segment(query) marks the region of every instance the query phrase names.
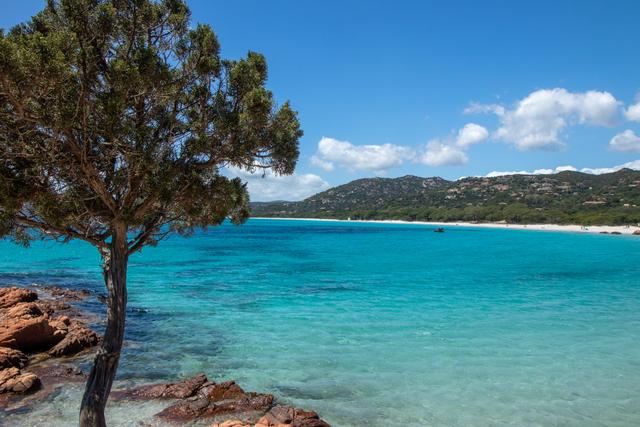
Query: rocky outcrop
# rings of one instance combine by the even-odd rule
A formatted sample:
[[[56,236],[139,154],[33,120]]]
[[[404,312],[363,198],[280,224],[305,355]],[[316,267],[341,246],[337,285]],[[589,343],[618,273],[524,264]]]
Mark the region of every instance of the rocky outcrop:
[[[0,289],[0,394],[12,393],[21,394],[33,392],[41,387],[41,380],[35,373],[22,371],[30,362],[26,354],[38,354],[38,358],[55,357],[72,355],[99,343],[99,336],[82,322],[65,316],[56,315],[55,307],[67,307],[66,298],[77,301],[81,296],[63,291],[59,288],[48,289],[49,294],[57,296],[55,300],[39,300],[36,292],[28,289],[10,287]]]
[[[157,384],[138,387],[134,389],[122,391],[116,391],[112,392],[111,396],[120,399],[142,400],[145,399],[184,399],[195,395],[208,380],[204,374],[199,374],[194,377],[175,383]]]
[[[631,234],[636,235],[640,236],[640,229],[639,229],[637,230],[636,230]]]
[[[35,374],[27,372],[22,372],[19,368],[11,367],[0,371],[0,394],[9,392],[18,393],[26,393],[34,390],[40,388],[40,379]]]
[[[48,351],[48,354],[53,357],[69,356],[77,353],[87,348],[92,347],[98,344],[100,340],[100,338],[97,333],[87,327],[83,323],[76,321],[70,321],[67,325],[67,332],[63,339]]]
[[[280,426],[307,427],[330,427],[327,423],[321,420],[317,413],[277,404],[273,395],[260,393],[246,392],[233,381],[217,383],[208,380],[204,374],[200,374],[192,378],[176,383],[150,385],[112,393],[112,397],[119,399],[180,399],[156,415],[165,422],[180,424],[211,419],[227,419],[215,426],[223,427],[257,426],[261,427]]]
[[[22,368],[26,366],[28,362],[28,358],[25,354],[18,350],[10,348],[4,347],[0,347],[0,370],[6,369],[12,367],[18,368]]]
[[[12,348],[27,352],[45,350],[55,345],[63,339],[66,334],[66,325],[59,321],[52,319],[41,311],[35,303],[20,303],[7,309],[5,313],[0,314],[0,346]]]
[[[0,288],[0,309],[3,309],[11,307],[21,302],[31,302],[37,300],[37,294],[30,290],[13,287],[9,288]]]

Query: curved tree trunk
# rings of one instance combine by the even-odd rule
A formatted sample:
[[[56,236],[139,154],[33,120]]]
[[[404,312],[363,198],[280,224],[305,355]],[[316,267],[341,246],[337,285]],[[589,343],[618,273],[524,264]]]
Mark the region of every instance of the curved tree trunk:
[[[125,324],[125,312],[127,299],[126,280],[127,273],[128,253],[126,227],[122,224],[115,224],[112,230],[112,241],[109,250],[103,253],[103,274],[108,293],[107,324],[103,341],[95,356],[94,363],[87,381],[80,412],[80,427],[106,427],[104,412],[105,407],[117,369],[124,336]]]

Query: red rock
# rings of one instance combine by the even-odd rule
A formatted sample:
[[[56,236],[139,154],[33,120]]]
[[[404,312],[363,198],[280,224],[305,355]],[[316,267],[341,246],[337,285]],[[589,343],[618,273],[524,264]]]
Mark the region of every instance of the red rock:
[[[228,418],[228,421],[219,421],[212,426],[225,427],[231,426],[244,427],[249,426],[259,420],[253,427],[331,427],[327,423],[321,420],[316,412],[299,409],[284,405],[274,405],[274,395],[246,392],[232,380],[218,384],[207,380],[203,373],[197,376],[178,383],[150,385],[126,391],[114,391],[111,397],[120,398],[147,399],[177,398],[182,399],[155,415],[166,422],[181,424],[213,418],[218,419]]]
[[[90,291],[85,289],[77,290],[69,289],[53,285],[45,285],[43,286],[37,286],[38,288],[43,290],[44,292],[57,299],[62,299],[68,301],[78,301],[83,300],[87,298],[91,295]]]
[[[28,357],[18,350],[13,349],[6,347],[0,347],[0,370],[2,370],[11,367],[19,368],[23,368],[28,362]]]
[[[199,374],[191,378],[175,383],[161,384],[142,386],[131,390],[121,391],[117,391],[112,394],[117,398],[142,399],[183,399],[194,396],[203,385],[208,382],[207,377],[203,374]]]
[[[21,372],[18,368],[12,367],[0,371],[0,394],[5,393],[25,393],[36,390],[40,387],[40,380],[36,375],[27,372],[25,373]]]
[[[74,354],[98,344],[100,340],[99,335],[78,321],[71,323],[68,327],[68,331],[64,338],[48,351],[48,354],[53,357],[67,356]],[[64,321],[69,322],[68,318],[59,321],[64,324]]]
[[[8,347],[28,352],[30,351],[45,350],[55,345],[63,339],[67,331],[58,327],[55,322],[52,324],[46,315],[28,319],[4,319],[0,324],[0,346]]]
[[[8,308],[3,311],[2,318],[7,320],[12,319],[27,319],[41,316],[44,314],[40,307],[37,303],[33,302],[20,302]]]
[[[228,420],[221,423],[216,423],[210,426],[211,427],[252,427],[252,425],[244,422],[240,420]]]
[[[246,396],[244,390],[233,381],[227,381],[219,384],[211,383],[206,384],[199,390],[198,395],[212,401],[217,401],[231,399],[237,399]]]
[[[204,398],[182,401],[166,408],[156,416],[167,421],[181,423],[189,422],[200,419],[211,418],[215,416],[228,414],[233,415],[247,413],[263,413],[269,410],[273,404],[274,396],[267,394],[247,393],[246,395],[238,399],[225,400],[216,402]]]
[[[9,288],[0,288],[0,309],[8,308],[20,302],[31,302],[37,300],[37,294],[30,290],[14,287]]]
[[[290,425],[296,427],[329,427],[329,424],[319,419],[319,415],[313,411],[307,411],[284,405],[276,405],[262,418],[258,421],[269,426],[274,426],[280,424]]]

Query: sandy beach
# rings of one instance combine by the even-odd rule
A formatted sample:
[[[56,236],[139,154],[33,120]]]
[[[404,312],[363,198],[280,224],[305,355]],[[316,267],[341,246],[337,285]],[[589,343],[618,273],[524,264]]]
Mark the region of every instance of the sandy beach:
[[[510,224],[498,222],[494,223],[449,222],[403,221],[405,220],[346,220],[330,219],[308,218],[281,218],[253,217],[257,219],[291,220],[320,221],[345,222],[379,223],[396,224],[428,225],[442,227],[449,227],[453,226],[460,227],[495,228],[541,231],[568,232],[598,234],[612,234],[631,235],[635,232],[640,232],[640,227],[636,226],[619,226],[597,225],[584,226],[578,225],[544,224]]]

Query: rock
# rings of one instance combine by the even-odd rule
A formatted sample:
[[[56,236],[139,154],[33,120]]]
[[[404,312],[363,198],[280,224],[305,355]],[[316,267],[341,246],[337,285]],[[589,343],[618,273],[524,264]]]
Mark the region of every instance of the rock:
[[[97,333],[90,329],[80,322],[75,321],[68,326],[68,331],[64,338],[48,351],[48,354],[53,357],[67,356],[70,355],[75,354],[87,348],[93,347],[100,342],[100,338]],[[68,323],[68,318],[65,319]]]
[[[45,350],[55,345],[63,339],[67,333],[66,328],[61,328],[59,323],[51,322],[48,317],[43,315],[38,317],[30,318],[9,319],[5,318],[0,323],[0,346],[8,347],[27,352],[32,351]]]
[[[90,291],[85,289],[77,290],[68,289],[53,285],[37,286],[52,297],[58,299],[62,299],[66,301],[79,301],[83,300],[87,298],[91,295]]]
[[[198,398],[194,400],[188,400],[179,402],[161,411],[157,416],[162,419],[171,422],[183,423],[227,414],[232,415],[258,413],[263,413],[269,410],[273,404],[274,400],[273,396],[268,394],[248,393],[242,397],[235,399],[225,400],[216,402],[203,398]]]
[[[631,234],[636,235],[640,236],[640,229],[639,229],[637,230],[636,230]]]
[[[4,310],[1,319],[27,319],[42,316],[44,313],[38,304],[34,302],[20,302]]]
[[[321,420],[316,412],[299,409],[283,405],[276,405],[263,417],[257,422],[267,426],[288,425],[298,427],[331,427],[327,423]]]
[[[18,368],[22,368],[26,366],[28,362],[27,356],[18,350],[6,347],[0,347],[0,370],[12,367]]]
[[[23,302],[31,302],[37,300],[37,296],[36,292],[26,289],[14,287],[9,288],[0,288],[0,309],[8,308],[18,303]]]
[[[139,387],[131,390],[116,392],[113,395],[117,398],[142,399],[183,399],[194,396],[204,384],[208,382],[207,377],[203,374],[199,374],[194,377],[175,383],[151,385]]]
[[[62,301],[47,300],[43,301],[39,301],[38,305],[43,312],[49,315],[53,315],[55,313],[61,314],[61,313],[77,315],[78,310],[74,308],[69,304]]]
[[[5,307],[0,310],[0,346],[12,348],[26,352],[43,351],[49,350],[48,355],[53,356],[64,356],[74,354],[86,348],[96,345],[99,341],[99,336],[81,322],[75,320],[73,321],[67,316],[50,317],[55,312],[48,300],[36,301],[38,295],[29,290],[16,288],[0,288],[0,294],[3,299]]]
[[[242,388],[237,385],[234,381],[229,381],[218,384],[214,383],[207,383],[199,390],[198,395],[209,400],[216,401],[231,399],[237,399],[246,396],[246,394]]]
[[[18,368],[12,367],[0,371],[0,394],[9,392],[16,393],[26,393],[38,389],[41,385],[38,377],[34,374],[26,372],[22,373]]]
[[[220,423],[216,423],[210,426],[211,427],[254,427],[250,424],[248,424],[240,420],[230,420]]]
[[[204,373],[180,382],[143,386],[131,390],[115,391],[110,395],[114,398],[143,399],[181,399],[155,415],[165,422],[181,424],[213,418],[220,420],[212,426],[225,427],[277,427],[287,426],[292,427],[330,427],[327,423],[321,420],[316,412],[303,410],[283,405],[274,405],[275,397],[269,394],[246,392],[233,381],[218,383],[208,381]],[[223,421],[225,417],[230,420]]]

